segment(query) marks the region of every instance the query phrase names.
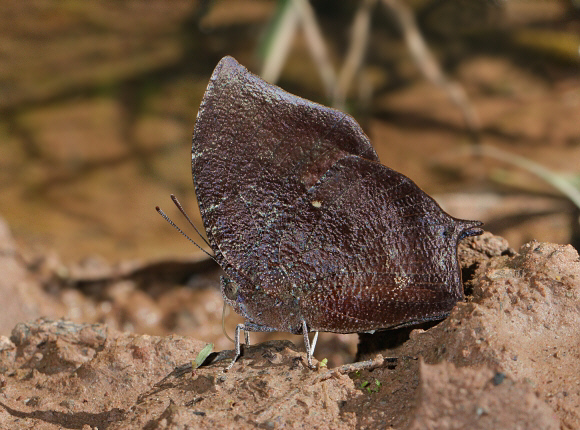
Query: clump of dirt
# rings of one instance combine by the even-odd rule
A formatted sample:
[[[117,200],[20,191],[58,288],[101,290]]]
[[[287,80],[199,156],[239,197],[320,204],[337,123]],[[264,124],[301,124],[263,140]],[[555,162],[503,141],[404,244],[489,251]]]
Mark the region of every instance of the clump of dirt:
[[[358,357],[375,361],[329,369],[317,362],[317,370],[308,369],[304,350],[287,341],[269,341],[244,349],[242,356],[228,374],[223,371],[232,356],[232,350],[212,354],[201,367],[193,369],[192,362],[207,343],[180,335],[153,336],[123,333],[104,323],[90,324],[44,318],[15,325],[10,337],[0,335],[0,428],[71,428],[132,429],[203,428],[234,427],[239,428],[300,426],[306,423],[313,428],[511,428],[578,428],[580,424],[580,347],[577,334],[580,328],[580,258],[572,247],[531,241],[515,253],[502,238],[487,234],[463,241],[459,251],[466,283],[471,291],[467,301],[458,303],[446,320],[431,327],[361,336]],[[8,251],[2,255],[5,264],[12,255]],[[31,282],[35,278],[25,273],[16,271]],[[398,358],[394,360],[382,360],[380,355]]]
[[[509,379],[501,372],[494,373],[488,368],[456,368],[452,363],[443,362],[436,365],[428,365],[423,363],[419,366],[420,382],[416,409],[410,429],[445,428],[491,429],[506,428],[514,428],[559,429],[559,424],[550,408],[537,396],[526,382],[517,382]]]
[[[146,391],[173,370],[176,366],[185,362],[205,345],[198,340],[172,337],[158,337],[122,333],[109,329],[103,324],[78,324],[60,320],[40,319],[31,323],[20,323],[14,329],[9,339],[1,337],[0,368],[3,372],[0,383],[2,394],[0,404],[5,412],[0,415],[0,428],[22,428],[24,424],[38,428],[81,428],[85,425],[104,429],[109,427],[111,423],[121,421],[128,410],[135,405],[140,394]]]

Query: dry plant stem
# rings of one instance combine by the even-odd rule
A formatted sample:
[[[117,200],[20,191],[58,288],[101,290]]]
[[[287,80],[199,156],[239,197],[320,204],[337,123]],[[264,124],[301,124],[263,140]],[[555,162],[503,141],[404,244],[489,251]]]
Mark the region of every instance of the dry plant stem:
[[[334,91],[333,102],[334,107],[344,110],[346,98],[349,88],[357,72],[359,71],[365,55],[367,47],[370,28],[371,14],[372,9],[376,4],[378,0],[362,0],[355,16],[352,27],[349,48],[342,67],[339,73],[338,81]]]
[[[327,98],[331,98],[336,84],[336,77],[334,69],[330,62],[326,46],[312,8],[310,4],[307,0],[292,0],[295,8],[298,13],[310,51],[321,77]]]
[[[370,360],[346,364],[339,367],[333,369],[321,375],[317,378],[316,383],[321,382],[330,378],[338,374],[346,374],[351,373],[356,371],[367,370],[373,370],[379,368],[386,367],[398,361],[398,357],[383,357],[380,353],[375,359]]]
[[[429,50],[420,32],[411,9],[402,2],[398,0],[382,0],[384,5],[393,13],[400,24],[403,35],[409,50],[415,62],[422,73],[428,80],[437,85],[447,92],[450,99],[461,111],[467,127],[475,142],[479,141],[480,128],[481,128],[479,117],[469,100],[464,90],[460,84],[451,81],[446,77],[432,53]]]
[[[265,57],[263,66],[260,74],[263,79],[269,82],[274,83],[278,81],[282,68],[285,62],[299,26],[300,18],[296,8],[293,3],[286,5],[282,17],[276,30],[276,33],[266,56]]]
[[[481,145],[473,151],[477,155],[484,155],[514,165],[539,177],[561,192],[575,205],[580,209],[580,191],[575,186],[560,175],[551,171],[543,166],[533,161],[528,159],[497,148],[489,145]]]

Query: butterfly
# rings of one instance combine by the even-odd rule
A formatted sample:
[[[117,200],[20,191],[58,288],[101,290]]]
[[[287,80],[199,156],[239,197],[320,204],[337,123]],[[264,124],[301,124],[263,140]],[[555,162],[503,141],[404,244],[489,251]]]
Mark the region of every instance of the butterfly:
[[[482,233],[481,222],[457,219],[444,212],[436,202],[407,177],[381,164],[368,138],[353,118],[349,115],[290,94],[250,73],[232,57],[223,57],[213,72],[198,113],[193,134],[192,167],[194,185],[209,244],[216,260],[226,274],[221,279],[221,291],[225,302],[246,320],[237,326],[235,333],[236,354],[227,369],[231,368],[240,354],[240,332],[244,331],[249,344],[248,332],[281,331],[303,335],[310,368],[316,336],[312,347],[307,333],[320,331],[343,333],[370,332],[444,318],[464,296],[456,248],[461,239]]]

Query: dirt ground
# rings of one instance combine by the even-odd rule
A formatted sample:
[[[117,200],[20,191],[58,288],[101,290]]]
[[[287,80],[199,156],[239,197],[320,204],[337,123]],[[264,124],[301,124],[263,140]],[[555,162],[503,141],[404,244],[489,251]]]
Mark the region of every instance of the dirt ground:
[[[247,428],[259,427],[406,428],[580,428],[579,330],[580,264],[576,250],[580,247],[578,209],[538,175],[512,165],[514,160],[475,156],[460,112],[441,89],[422,78],[398,34],[394,21],[378,6],[373,18],[368,51],[346,106],[366,130],[384,164],[410,177],[455,217],[484,220],[487,235],[468,240],[459,248],[468,300],[457,305],[450,317],[437,325],[372,335],[321,334],[315,357],[328,363],[314,372],[306,368],[301,337],[280,333],[256,334],[231,373],[222,374],[233,344],[222,334],[218,269],[156,214],[156,204],[178,220],[168,195],[175,193],[198,226],[202,225],[195,201],[190,168],[191,135],[197,110],[213,67],[223,55],[233,55],[253,72],[260,71],[259,50],[277,3],[263,0],[223,0],[204,10],[204,2],[183,0],[81,4],[39,0],[33,6],[21,1],[0,3],[0,367],[0,428]],[[578,187],[580,167],[579,13],[571,1],[514,0],[509,2],[412,0],[424,36],[449,77],[461,83],[481,120],[480,142],[530,160]],[[328,105],[304,36],[296,37],[278,84],[289,91]],[[313,1],[334,66],[342,64],[356,2]],[[215,352],[202,367],[192,371],[191,362],[208,342]],[[361,360],[375,360],[373,371],[341,366]],[[240,317],[227,313],[226,330],[231,334]],[[397,363],[381,362],[380,356],[398,358]]]
[[[193,336],[137,334],[116,329],[122,322],[120,316],[138,321],[140,312],[147,321],[147,307],[136,298],[82,299],[77,295],[77,320],[104,320],[95,309],[109,307],[117,309],[106,323],[81,323],[46,317],[31,321],[25,318],[36,313],[56,316],[76,302],[69,295],[46,292],[46,278],[24,265],[8,236],[4,235],[0,268],[4,275],[0,283],[2,308],[24,314],[8,316],[23,320],[12,328],[10,336],[0,336],[0,428],[101,428],[105,429],[250,428],[308,427],[313,428],[532,428],[539,429],[578,428],[580,424],[580,347],[577,334],[580,328],[580,257],[573,247],[532,241],[514,252],[503,238],[487,234],[462,241],[459,251],[466,288],[470,293],[466,302],[458,303],[446,320],[428,327],[360,335],[358,347],[351,337],[337,335],[323,336],[316,354],[317,371],[307,368],[305,350],[286,340],[271,340],[244,349],[242,357],[227,374],[223,370],[232,358],[232,350],[217,347],[200,368],[192,369],[192,363],[207,344]],[[122,290],[127,283],[143,286],[143,271],[162,273],[159,267],[112,273],[95,281],[111,290]],[[214,268],[195,269],[207,275],[208,286],[190,286],[199,299],[217,295]],[[219,326],[218,321],[206,321],[200,311],[194,314],[204,326]],[[356,359],[347,353],[351,347],[357,348],[357,363],[336,365]],[[190,303],[184,301],[174,313],[188,313]],[[329,359],[326,367],[319,364],[323,357]],[[396,361],[382,359],[396,356]],[[202,310],[206,301],[197,304]]]

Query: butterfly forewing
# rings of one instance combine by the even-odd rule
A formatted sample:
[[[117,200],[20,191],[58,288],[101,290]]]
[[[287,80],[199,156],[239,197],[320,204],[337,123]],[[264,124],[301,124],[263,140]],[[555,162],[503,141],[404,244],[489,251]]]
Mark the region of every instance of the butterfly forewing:
[[[294,215],[292,204],[302,195],[340,158],[352,154],[374,160],[379,160],[368,139],[350,116],[289,94],[251,74],[231,57],[224,57],[215,69],[198,114],[194,134],[192,154],[192,167],[197,197],[210,243],[219,260],[258,284],[278,261],[278,245],[288,218]]]

